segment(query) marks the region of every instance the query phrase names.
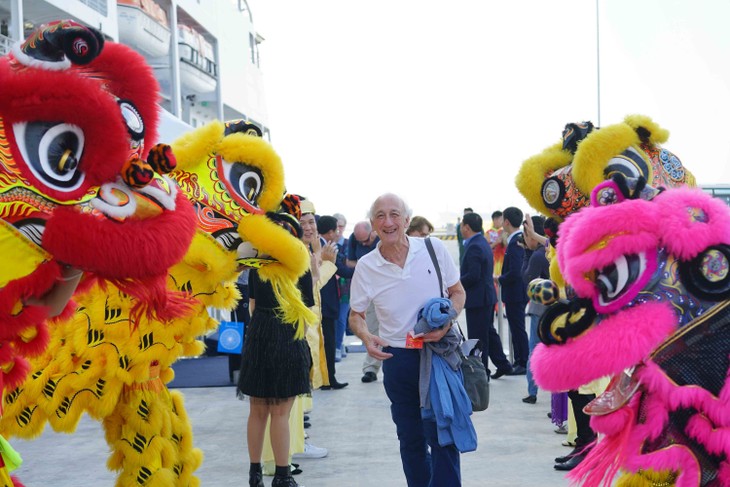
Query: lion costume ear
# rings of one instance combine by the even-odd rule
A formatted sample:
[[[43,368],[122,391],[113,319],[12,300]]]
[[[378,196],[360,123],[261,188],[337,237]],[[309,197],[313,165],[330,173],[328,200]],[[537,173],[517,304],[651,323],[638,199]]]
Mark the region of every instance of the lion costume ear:
[[[515,179],[515,184],[522,195],[534,209],[547,216],[554,216],[554,212],[547,206],[543,198],[543,187],[547,174],[570,165],[573,157],[569,151],[563,149],[563,142],[561,141],[547,148],[540,153],[527,159],[523,162]]]
[[[215,152],[224,135],[225,128],[223,123],[216,120],[208,123],[196,129],[186,133],[177,139],[171,144],[174,155],[177,161],[176,170],[186,170],[198,164],[202,161],[207,160],[209,154]]]

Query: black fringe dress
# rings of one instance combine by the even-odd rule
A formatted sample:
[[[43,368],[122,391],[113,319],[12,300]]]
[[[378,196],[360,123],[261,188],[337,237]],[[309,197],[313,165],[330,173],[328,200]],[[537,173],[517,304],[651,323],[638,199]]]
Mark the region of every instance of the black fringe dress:
[[[249,277],[249,290],[251,299],[255,299],[255,306],[250,323],[246,328],[245,333],[237,395],[241,398],[248,395],[252,401],[263,400],[267,403],[274,404],[298,395],[311,393],[310,380],[311,354],[306,339],[294,340],[295,327],[280,320],[277,314],[279,306],[270,283],[260,280],[257,270],[251,270]],[[309,271],[299,279],[298,285],[304,304],[309,307],[314,305],[312,281],[311,273]]]

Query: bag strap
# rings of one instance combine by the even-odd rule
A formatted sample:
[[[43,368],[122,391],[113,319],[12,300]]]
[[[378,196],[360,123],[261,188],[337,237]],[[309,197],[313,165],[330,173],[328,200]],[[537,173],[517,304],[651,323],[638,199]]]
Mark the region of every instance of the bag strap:
[[[437,276],[438,277],[440,294],[442,298],[444,296],[443,291],[443,284],[442,277],[440,269],[430,237],[426,237],[424,240],[429,253],[431,259],[434,265]]]
[[[444,296],[443,291],[443,282],[441,273],[440,269],[430,237],[426,237],[424,240],[430,256],[435,268],[436,273],[439,281],[439,287],[442,298]],[[459,331],[462,341],[465,340],[465,337],[459,323],[456,319],[452,322],[456,324]],[[458,352],[462,358],[464,357],[461,351],[460,347],[457,347]]]

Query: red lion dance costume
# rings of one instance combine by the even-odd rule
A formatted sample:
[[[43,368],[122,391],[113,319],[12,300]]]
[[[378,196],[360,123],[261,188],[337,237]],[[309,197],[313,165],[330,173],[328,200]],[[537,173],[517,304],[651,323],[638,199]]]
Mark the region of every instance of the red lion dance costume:
[[[30,304],[48,294],[55,286],[65,265],[85,271],[79,290],[89,289],[101,280],[117,287],[135,299],[134,315],[153,315],[165,320],[182,313],[187,302],[180,293],[166,290],[167,269],[183,258],[194,233],[194,212],[184,196],[164,174],[174,168],[175,161],[166,145],[150,146],[156,138],[158,85],[151,71],[142,58],[124,45],[105,43],[101,33],[70,21],[57,21],[41,27],[0,62],[0,223],[0,248],[4,257],[0,280],[0,313],[3,325],[0,334],[0,385],[5,392],[21,384],[29,369],[27,358],[42,353],[48,342],[48,308]],[[75,306],[70,302],[61,318],[69,319]],[[4,405],[12,403],[13,395],[5,394]],[[52,378],[46,385],[56,386]],[[72,363],[78,357],[67,356]]]

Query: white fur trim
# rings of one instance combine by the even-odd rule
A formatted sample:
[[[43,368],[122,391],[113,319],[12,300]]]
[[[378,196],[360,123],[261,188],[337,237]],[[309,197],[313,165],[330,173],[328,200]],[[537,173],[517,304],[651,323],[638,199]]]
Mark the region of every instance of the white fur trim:
[[[66,57],[61,61],[55,62],[38,60],[24,53],[20,47],[22,42],[17,42],[11,47],[11,52],[16,59],[22,64],[29,67],[33,67],[53,71],[59,71],[68,69],[73,65]]]

